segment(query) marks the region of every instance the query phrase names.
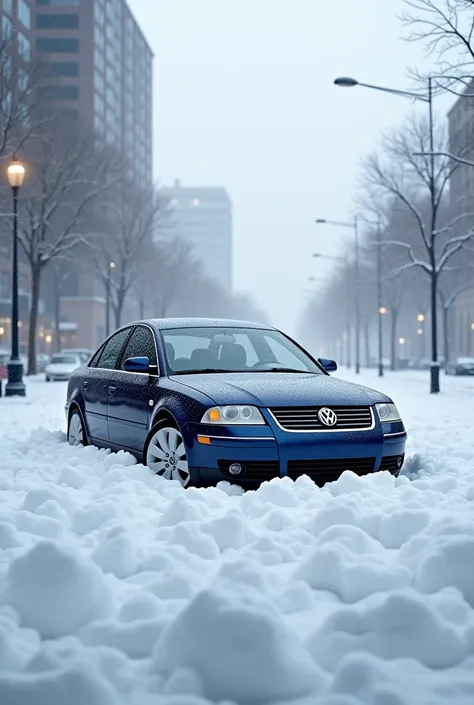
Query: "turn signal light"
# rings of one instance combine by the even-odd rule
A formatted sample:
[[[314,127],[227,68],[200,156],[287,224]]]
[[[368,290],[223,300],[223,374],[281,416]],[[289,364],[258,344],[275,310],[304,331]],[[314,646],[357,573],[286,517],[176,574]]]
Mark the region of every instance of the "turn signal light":
[[[198,435],[197,438],[198,443],[202,444],[209,445],[211,444],[211,440],[209,437],[205,436]]]

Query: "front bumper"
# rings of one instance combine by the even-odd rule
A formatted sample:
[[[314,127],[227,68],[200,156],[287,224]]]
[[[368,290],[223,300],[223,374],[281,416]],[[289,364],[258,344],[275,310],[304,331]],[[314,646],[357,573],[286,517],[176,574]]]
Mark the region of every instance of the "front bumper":
[[[267,418],[267,426],[243,426],[227,427],[196,424],[188,424],[183,430],[188,451],[188,461],[198,479],[204,481],[232,480],[244,484],[253,483],[288,476],[294,479],[302,475],[307,475],[320,485],[338,478],[344,470],[351,470],[360,476],[385,469],[397,476],[404,461],[407,435],[401,422],[383,424],[376,422],[373,429],[353,432],[321,432],[303,433],[285,432]],[[244,472],[238,476],[232,475],[229,470],[230,466],[237,463],[244,467]]]

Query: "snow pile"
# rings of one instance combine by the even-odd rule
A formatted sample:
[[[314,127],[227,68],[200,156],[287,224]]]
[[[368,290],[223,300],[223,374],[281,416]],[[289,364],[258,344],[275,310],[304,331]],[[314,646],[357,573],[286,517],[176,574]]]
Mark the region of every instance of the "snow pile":
[[[471,705],[474,701],[474,438],[470,420],[474,380],[446,379],[447,392],[438,398],[427,399],[425,376],[409,373],[384,380],[386,391],[397,388],[396,398],[411,433],[406,475],[396,480],[387,473],[361,478],[349,472],[320,491],[308,478],[276,480],[246,495],[226,484],[206,490],[186,490],[152,475],[125,453],[113,454],[93,448],[69,448],[59,428],[57,404],[62,412],[64,386],[35,383],[27,403],[0,399],[2,422],[0,444],[0,704],[5,705],[220,705],[291,705]],[[50,428],[20,435],[25,424],[36,430],[41,423]]]

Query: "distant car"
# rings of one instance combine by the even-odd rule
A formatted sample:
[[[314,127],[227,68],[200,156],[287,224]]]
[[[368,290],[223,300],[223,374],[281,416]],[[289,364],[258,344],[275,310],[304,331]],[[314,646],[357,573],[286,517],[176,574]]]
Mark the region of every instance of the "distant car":
[[[474,358],[470,357],[458,357],[458,358],[445,364],[445,373],[448,375],[454,375],[458,376],[465,375],[474,376]]]
[[[61,350],[61,353],[73,354],[79,356],[83,363],[87,363],[90,359],[92,357],[93,351],[87,349],[77,348],[65,348]]]
[[[8,379],[8,362],[10,359],[11,353],[6,352],[4,351],[0,351],[0,379]]]
[[[49,355],[43,353],[39,353],[36,357],[37,372],[39,373],[44,372],[46,367],[50,361],[50,359],[51,359]]]
[[[78,355],[58,353],[53,355],[50,361],[45,368],[45,377],[47,382],[54,381],[68,381],[75,370],[84,364]]]
[[[307,475],[320,485],[338,478],[346,468],[361,476],[384,469],[397,476],[404,462],[406,432],[395,404],[384,394],[329,376],[328,372],[338,369],[334,361],[313,358],[291,339],[274,328],[244,322],[208,319],[163,319],[143,321],[123,327],[104,342],[88,364],[74,372],[68,386],[66,412],[68,425],[67,438],[70,445],[93,444],[115,450],[126,449],[160,476],[178,481],[183,486],[228,480],[248,485],[277,477]]]

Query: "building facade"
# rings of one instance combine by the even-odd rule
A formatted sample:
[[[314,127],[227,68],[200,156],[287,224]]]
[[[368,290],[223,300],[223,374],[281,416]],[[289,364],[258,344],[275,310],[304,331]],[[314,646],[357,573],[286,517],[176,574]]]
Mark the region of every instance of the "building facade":
[[[449,144],[449,152],[474,162],[474,80],[456,101],[448,114]],[[458,297],[454,305],[451,320],[452,355],[474,356],[474,289],[465,289]],[[453,215],[457,216],[463,213],[474,213],[474,166],[460,164],[454,171],[450,179],[450,204]],[[466,217],[459,221],[454,235],[463,235],[468,228],[474,228],[474,218]],[[474,244],[470,243],[469,249],[465,248],[460,255],[465,263],[468,258],[474,270],[474,255],[472,251]]]
[[[232,203],[226,189],[221,187],[184,187],[176,180],[174,186],[162,188],[162,193],[168,205],[169,212],[166,231],[168,235],[181,237],[191,245],[193,254],[201,261],[205,274],[211,279],[217,282],[227,291],[232,291]]]

